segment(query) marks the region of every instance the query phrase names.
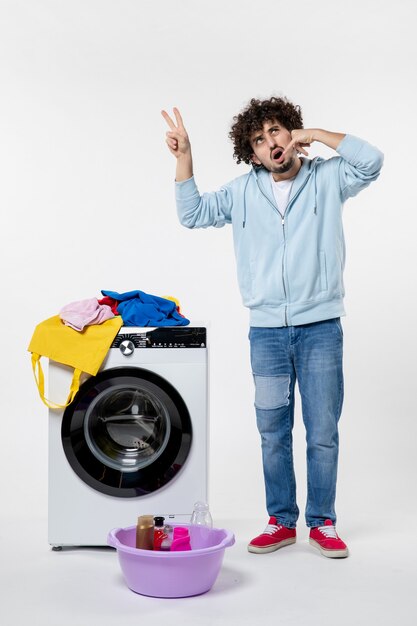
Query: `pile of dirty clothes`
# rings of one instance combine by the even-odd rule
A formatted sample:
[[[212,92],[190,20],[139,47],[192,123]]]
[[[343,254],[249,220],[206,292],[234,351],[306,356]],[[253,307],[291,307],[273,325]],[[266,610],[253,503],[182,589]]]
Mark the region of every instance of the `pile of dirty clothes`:
[[[146,327],[179,326],[187,325],[191,322],[181,313],[178,300],[170,296],[159,297],[138,290],[121,293],[105,290],[101,290],[102,298],[91,298],[69,303],[60,310],[59,315],[64,324],[80,332],[87,326],[100,324],[116,316],[121,316],[124,326]]]

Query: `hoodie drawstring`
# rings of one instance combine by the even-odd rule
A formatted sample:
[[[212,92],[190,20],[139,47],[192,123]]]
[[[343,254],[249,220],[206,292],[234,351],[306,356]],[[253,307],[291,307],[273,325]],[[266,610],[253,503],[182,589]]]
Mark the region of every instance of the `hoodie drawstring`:
[[[246,181],[243,192],[243,197],[244,211],[243,222],[242,227],[245,228],[246,220],[246,190],[251,174],[252,176],[253,170],[254,169],[252,169],[249,174]]]
[[[314,215],[317,215],[317,179],[315,169],[320,159],[317,157],[311,161],[312,172],[309,174],[314,176],[314,187],[315,191],[314,196],[314,205],[313,209]],[[257,175],[255,170],[253,166],[247,178],[244,188],[243,195],[244,213],[242,227],[245,228],[246,222],[246,216],[247,212],[246,205],[246,189],[251,175],[254,175],[257,180]]]

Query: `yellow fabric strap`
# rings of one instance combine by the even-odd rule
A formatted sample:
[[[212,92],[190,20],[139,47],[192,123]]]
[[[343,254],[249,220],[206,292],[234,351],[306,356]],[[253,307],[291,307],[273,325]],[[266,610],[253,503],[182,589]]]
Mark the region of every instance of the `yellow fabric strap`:
[[[41,355],[32,352],[31,362],[32,360],[32,365],[35,381],[37,385],[40,397],[42,401],[48,408],[55,409],[65,409],[73,400],[80,387],[80,377],[82,372],[78,369],[74,369],[74,371],[69,394],[66,404],[57,404],[45,398],[44,383],[44,375],[40,361]]]

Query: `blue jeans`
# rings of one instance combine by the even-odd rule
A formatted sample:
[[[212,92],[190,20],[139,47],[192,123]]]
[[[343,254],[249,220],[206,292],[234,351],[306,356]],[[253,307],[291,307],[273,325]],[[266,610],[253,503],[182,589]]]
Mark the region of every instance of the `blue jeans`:
[[[338,426],[343,400],[343,335],[340,318],[305,325],[275,328],[251,327],[249,335],[251,351],[251,362],[255,385],[255,404],[258,430],[261,436],[263,467],[268,515],[277,517],[278,522],[289,528],[296,527],[299,511],[296,501],[296,484],[293,464],[292,433],[294,418],[294,392],[297,379],[302,403],[302,414],[306,431],[307,449],[307,499],[305,515],[308,527],[323,525],[326,518],[336,522],[335,506],[338,454]]]

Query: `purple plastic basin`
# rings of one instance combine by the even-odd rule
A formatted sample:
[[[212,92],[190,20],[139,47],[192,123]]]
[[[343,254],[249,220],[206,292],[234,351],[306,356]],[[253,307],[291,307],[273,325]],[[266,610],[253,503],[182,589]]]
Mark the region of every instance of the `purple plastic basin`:
[[[224,556],[225,548],[232,546],[235,542],[234,534],[224,529],[210,529],[184,524],[180,525],[189,527],[192,551],[167,552],[136,549],[136,526],[114,529],[110,531],[107,540],[109,545],[117,549],[120,566],[127,586],[134,592],[148,596],[169,598],[186,597],[202,594],[210,590],[218,576]]]

